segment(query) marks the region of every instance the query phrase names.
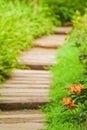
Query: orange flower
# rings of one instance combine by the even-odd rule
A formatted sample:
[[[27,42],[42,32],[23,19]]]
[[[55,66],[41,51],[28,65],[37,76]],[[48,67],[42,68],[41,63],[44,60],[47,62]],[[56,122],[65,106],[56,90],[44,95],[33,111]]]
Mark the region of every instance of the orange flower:
[[[78,93],[84,88],[82,84],[78,84],[75,88],[74,92],[77,92]]]
[[[78,86],[80,87],[81,91],[84,87],[82,84],[78,84]]]
[[[66,98],[65,96],[62,101],[65,105],[66,105],[70,104],[71,100],[71,98],[69,97]]]
[[[82,84],[79,84],[76,86],[72,84],[69,88],[69,92],[74,92],[78,93],[84,88]]]
[[[76,108],[76,104],[74,102],[70,102],[68,105],[68,108],[72,109],[70,108]]]
[[[75,88],[75,85],[73,83],[69,88],[69,92],[74,92]]]

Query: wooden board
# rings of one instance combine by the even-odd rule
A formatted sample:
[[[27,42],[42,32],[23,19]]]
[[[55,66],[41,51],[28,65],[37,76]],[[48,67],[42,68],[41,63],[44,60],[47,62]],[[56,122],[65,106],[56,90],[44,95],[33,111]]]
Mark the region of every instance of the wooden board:
[[[1,112],[0,115],[0,130],[16,130],[14,129],[19,130],[37,130],[45,128],[43,123],[44,121],[44,117],[43,113],[37,110],[21,110],[19,111],[11,111]]]
[[[41,123],[18,123],[14,124],[0,124],[0,130],[44,130],[45,126]]]
[[[44,130],[45,126],[41,123],[18,123],[14,124],[0,124],[0,130]]]
[[[56,50],[54,49],[38,48],[33,48],[28,51],[23,53],[21,53],[21,55],[18,62],[20,63],[18,64],[26,65],[30,67],[32,69],[37,69],[38,70],[46,68],[44,67],[52,66],[56,64],[55,56],[56,54]]]
[[[51,76],[52,77],[50,72],[42,70],[14,70],[13,73],[12,77],[8,80],[4,82],[4,83],[0,89],[1,96],[0,99],[0,108],[5,109],[12,109],[29,108],[36,108],[40,105],[42,105],[46,103],[51,101],[49,98],[48,100],[49,88],[51,80]]]
[[[17,111],[19,110],[15,111],[4,111],[0,112],[0,124],[3,123],[10,123],[8,124],[13,123],[22,123],[26,122],[33,123],[40,123],[44,122],[43,116],[44,117],[43,113],[37,110],[23,110]]]
[[[36,39],[33,43],[34,47],[38,47],[49,48],[57,48],[64,44],[64,43],[66,36],[67,35],[54,35],[56,34],[52,35],[46,36]]]
[[[53,33],[58,34],[63,34],[61,35],[68,34],[72,29],[72,27],[59,27],[53,31],[55,32]]]

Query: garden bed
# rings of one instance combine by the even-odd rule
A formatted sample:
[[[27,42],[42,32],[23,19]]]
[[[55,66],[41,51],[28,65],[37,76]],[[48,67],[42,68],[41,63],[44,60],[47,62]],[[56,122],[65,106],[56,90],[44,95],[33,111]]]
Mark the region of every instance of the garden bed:
[[[46,105],[44,109],[46,113],[46,117],[48,121],[47,130],[62,130],[60,129],[69,130],[77,130],[75,129],[82,130],[86,130],[87,128],[87,77],[86,73],[87,63],[87,56],[86,58],[87,50],[87,30],[86,23],[87,19],[86,14],[82,17],[79,12],[77,12],[73,20],[74,26],[73,30],[70,35],[63,47],[61,47],[58,51],[56,59],[58,63],[57,65],[51,68],[51,70],[53,74],[53,81],[52,81],[50,94],[49,95],[51,99],[52,97],[53,102]],[[85,70],[85,74],[84,72]]]

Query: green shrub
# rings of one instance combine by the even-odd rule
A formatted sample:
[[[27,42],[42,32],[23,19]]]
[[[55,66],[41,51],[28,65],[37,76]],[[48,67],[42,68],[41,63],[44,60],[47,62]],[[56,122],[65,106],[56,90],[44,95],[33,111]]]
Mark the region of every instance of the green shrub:
[[[71,0],[66,0],[68,1],[64,0],[43,0],[44,3],[48,5],[47,6],[51,7],[50,8],[51,15],[55,16],[57,19],[61,19],[59,20],[64,24],[66,22],[72,21],[71,20],[71,19],[76,10],[79,10],[81,13],[82,15],[84,12],[85,8],[87,5],[87,1],[86,0],[82,1],[84,0],[73,0],[75,1]]]
[[[53,81],[51,85],[50,98],[52,98],[53,102],[47,105],[44,109],[47,114],[46,113],[46,117],[48,121],[48,123],[47,130],[62,130],[60,129],[68,130],[66,129],[74,130],[78,127],[78,130],[80,130],[79,126],[77,126],[76,125],[71,122],[72,116],[71,112],[69,111],[67,111],[63,113],[61,111],[63,106],[62,103],[62,98],[67,96],[67,89],[70,84],[78,82],[83,73],[82,72],[82,71],[84,67],[80,62],[78,56],[79,56],[79,52],[78,48],[75,47],[73,43],[74,40],[73,35],[75,34],[72,34],[69,39],[64,46],[59,49],[58,48],[57,60],[58,64],[52,68],[51,68],[53,75]]]
[[[49,12],[49,8],[45,6],[43,7],[40,3],[37,8],[36,13],[34,13],[33,8],[33,3],[31,2],[20,1],[14,0],[16,1],[6,0],[1,0],[0,3],[0,81],[4,80],[4,77],[8,77],[11,73],[11,69],[16,67],[17,65],[18,55],[21,50],[23,51],[24,50],[30,47],[33,39],[42,35],[48,34],[51,33],[51,32],[54,27],[52,20],[48,15],[46,12]]]
[[[71,34],[70,35],[69,40],[68,38],[65,45],[64,43],[64,46],[58,49],[57,57],[57,62],[58,64],[51,68],[51,70],[53,74],[53,81],[51,85],[50,97],[52,98],[53,102],[47,105],[44,109],[46,113],[46,117],[48,121],[47,130],[62,130],[60,129],[69,130],[77,130],[75,129],[82,130],[86,130],[87,128],[87,12],[85,15],[81,16],[79,12],[77,12],[73,19],[74,24],[74,28]],[[75,84],[75,85],[79,84],[83,84],[84,85],[84,89],[77,95],[69,95],[70,96],[71,96],[73,100],[73,96],[74,96],[74,101],[78,106],[79,107],[72,111],[70,110],[64,109],[63,108],[62,100],[63,98],[68,96],[69,93],[67,90],[68,88],[71,84]],[[85,104],[85,108],[84,106]]]

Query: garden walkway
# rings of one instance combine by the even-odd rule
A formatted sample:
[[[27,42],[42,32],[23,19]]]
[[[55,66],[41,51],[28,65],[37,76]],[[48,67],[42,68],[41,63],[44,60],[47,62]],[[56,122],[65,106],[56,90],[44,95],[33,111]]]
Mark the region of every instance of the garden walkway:
[[[51,101],[52,100],[48,98],[49,88],[51,81],[52,76],[50,72],[45,67],[52,66],[57,63],[56,62],[55,57],[56,51],[58,47],[64,44],[64,41],[67,35],[66,34],[72,29],[69,27],[61,27],[56,30],[55,30],[53,35],[47,36],[45,36],[34,41],[33,46],[34,47],[30,49],[25,52],[20,53],[19,64],[28,66],[32,69],[20,69],[14,70],[11,78],[5,82],[2,88],[0,88],[0,92],[2,95],[0,98],[0,108],[1,108],[6,111],[1,112],[0,119],[0,130],[16,130],[14,129],[21,130],[39,130],[44,128],[42,121],[43,123],[44,121],[43,117],[44,115],[39,111],[35,109],[38,108],[38,107]]]

